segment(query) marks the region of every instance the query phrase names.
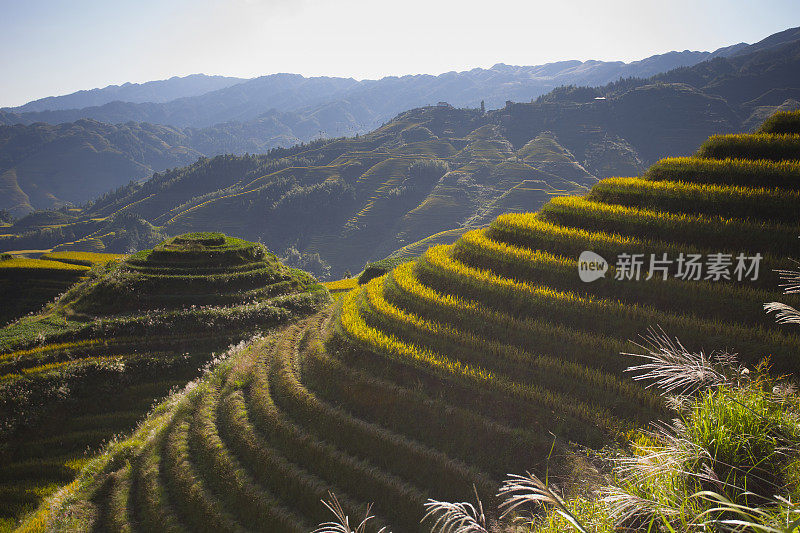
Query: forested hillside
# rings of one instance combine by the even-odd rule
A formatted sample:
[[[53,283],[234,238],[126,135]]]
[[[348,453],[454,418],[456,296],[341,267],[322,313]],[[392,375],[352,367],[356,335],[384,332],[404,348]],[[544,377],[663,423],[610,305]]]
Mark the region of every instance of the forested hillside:
[[[70,204],[79,205],[125,182],[146,178],[156,169],[183,166],[196,160],[202,154],[190,148],[183,133],[170,127],[135,123],[111,125],[89,120],[55,126],[42,123],[26,126],[19,125],[0,128],[0,206],[17,217],[26,214],[35,208],[54,207]]]
[[[636,173],[642,166],[633,149],[623,141],[609,142],[601,135],[577,135],[575,145],[583,151],[590,147],[596,157],[587,168],[551,131],[531,131],[531,138],[517,148],[507,140],[500,112],[484,114],[477,110],[458,110],[445,105],[409,111],[373,133],[357,138],[326,141],[274,151],[265,156],[224,156],[200,161],[188,167],[155,175],[150,181],[121,189],[54,223],[51,217],[36,223],[36,215],[19,219],[0,240],[4,249],[71,249],[114,250],[131,243],[129,239],[118,240],[120,221],[138,219],[168,234],[217,229],[262,242],[281,253],[293,247],[303,254],[318,254],[331,265],[334,276],[348,270],[358,272],[368,260],[379,258],[427,236],[459,225],[474,226],[485,224],[499,212],[526,209],[544,203],[551,194],[578,193],[596,181],[593,172]]]

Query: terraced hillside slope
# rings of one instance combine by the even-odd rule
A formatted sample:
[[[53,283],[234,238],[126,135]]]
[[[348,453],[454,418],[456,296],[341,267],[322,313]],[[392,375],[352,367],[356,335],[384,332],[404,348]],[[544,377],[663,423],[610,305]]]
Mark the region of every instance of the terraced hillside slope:
[[[280,253],[292,247],[307,255],[317,253],[330,265],[333,276],[340,276],[345,270],[360,271],[367,261],[378,259],[432,234],[460,227],[476,227],[489,222],[500,212],[535,209],[554,195],[581,193],[597,180],[592,167],[585,167],[552,133],[538,133],[517,148],[509,143],[501,125],[479,111],[440,106],[410,111],[368,135],[276,150],[265,156],[225,156],[201,161],[189,167],[159,174],[145,184],[135,184],[100,198],[77,215],[55,224],[38,213],[30,216],[47,219],[40,223],[22,217],[0,237],[0,250],[55,246],[68,241],[71,249],[90,246],[108,251],[128,251],[136,239],[120,238],[117,221],[139,220],[144,229],[150,224],[154,232],[172,234],[188,231],[219,230],[262,242]],[[632,151],[618,150],[616,144],[604,164],[606,171],[620,172],[638,169],[642,166]]]
[[[17,519],[60,485],[71,481],[88,456],[116,434],[130,431],[155,402],[175,387],[183,386],[219,353],[254,334],[316,312],[329,301],[329,293],[308,274],[284,266],[264,246],[214,233],[180,235],[122,261],[95,267],[85,280],[74,286],[42,313],[25,317],[0,330],[0,451],[0,530],[9,529]],[[62,260],[76,259],[75,254],[55,253]]]
[[[76,245],[99,241],[106,250],[114,250],[118,236],[109,225],[121,217],[142,219],[168,234],[207,229],[218,229],[267,244],[272,250],[283,251],[292,246],[307,254],[319,253],[331,266],[333,275],[341,275],[345,270],[360,271],[364,264],[435,233],[457,226],[471,227],[487,223],[499,212],[522,210],[541,205],[553,195],[584,192],[596,179],[552,134],[541,134],[518,150],[509,144],[500,128],[477,110],[460,110],[448,107],[433,107],[411,111],[366,136],[277,150],[266,156],[235,157],[229,156],[201,161],[190,167],[161,174],[144,184],[130,186],[96,201],[78,217],[57,225],[37,226],[21,219],[7,231],[17,236],[0,237],[0,246],[7,249],[43,245],[53,246],[62,237]],[[639,165],[634,155],[617,156],[618,171]]]
[[[499,64],[489,69],[429,76],[388,77],[378,82],[281,74],[258,78],[224,89],[163,104],[112,102],[99,107],[17,114],[0,110],[0,139],[0,207],[19,217],[34,209],[53,209],[70,202],[79,206],[101,194],[158,171],[194,161],[201,155],[260,153],[317,139],[366,134],[405,110],[441,102],[478,109],[485,100],[488,122],[504,128],[503,135],[517,149],[549,130],[583,167],[598,177],[639,174],[641,165],[618,167],[620,160],[648,165],[664,155],[687,155],[710,134],[753,129],[777,108],[800,106],[800,30],[793,28],[774,35],[754,45],[729,47],[710,54],[689,52],[667,54],[631,64],[563,62],[539,67],[518,67]],[[225,188],[221,183],[216,187],[194,193],[196,197]],[[535,159],[536,149],[524,154],[525,162]],[[455,227],[455,220],[449,226],[428,231],[426,235]],[[556,174],[568,179],[573,173]]]
[[[128,254],[139,250],[151,248],[168,237],[161,230],[137,216],[127,213],[123,210],[99,216],[81,217],[81,208],[63,208],[55,211],[38,211],[17,220],[3,228],[0,238],[4,252],[14,255],[36,252],[42,253],[55,252],[123,253]]]
[[[59,492],[26,521],[22,531],[104,528],[110,530],[308,531],[329,516],[318,500],[332,490],[350,516],[361,515],[366,502],[375,502],[376,525],[391,524],[394,531],[424,531],[422,503],[429,497],[452,501],[471,499],[473,484],[489,509],[499,481],[507,474],[529,470],[543,474],[549,459],[573,444],[600,447],[667,413],[660,397],[624,376],[631,340],[654,326],[680,338],[689,350],[736,350],[748,364],[768,356],[775,373],[797,373],[800,336],[764,316],[761,303],[778,298],[797,306],[798,299],[780,295],[774,270],[787,264],[786,256],[798,254],[800,183],[800,113],[768,122],[759,134],[710,137],[694,157],[664,159],[640,177],[600,181],[585,197],[556,197],[538,213],[500,215],[488,228],[467,232],[455,244],[431,247],[421,258],[346,294],[337,306],[232,353],[219,367],[160,406],[130,439],[111,446],[91,462],[76,481]],[[669,254],[762,254],[760,273],[719,279],[676,279],[677,271],[642,268],[642,280],[617,280],[614,260],[607,277],[587,284],[579,280],[577,257],[585,249],[611,258],[623,253]],[[558,460],[551,460],[550,476],[558,475]]]
[[[109,262],[122,260],[125,255],[84,252],[57,252],[40,254],[3,254],[0,258],[0,299],[3,303],[0,313],[0,327],[28,313],[39,310],[45,304],[64,292],[72,285],[87,276],[91,268],[96,265],[102,266]],[[27,257],[33,255],[39,257]]]

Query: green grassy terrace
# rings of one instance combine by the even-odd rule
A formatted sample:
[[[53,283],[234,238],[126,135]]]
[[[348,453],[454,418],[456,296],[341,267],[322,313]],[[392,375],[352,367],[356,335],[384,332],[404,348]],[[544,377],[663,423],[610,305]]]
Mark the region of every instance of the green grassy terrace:
[[[80,281],[39,314],[27,316],[0,330],[0,411],[4,412],[0,436],[0,531],[12,528],[19,518],[36,507],[42,499],[73,478],[89,457],[117,434],[130,432],[157,400],[194,378],[213,358],[233,343],[316,311],[329,301],[328,292],[306,273],[283,266],[264,246],[215,233],[182,235],[120,261],[97,264],[97,254],[58,251],[38,259],[10,259],[0,264],[13,263],[9,270],[27,268],[33,280],[38,270],[78,272]],[[96,264],[91,270],[84,262]]]

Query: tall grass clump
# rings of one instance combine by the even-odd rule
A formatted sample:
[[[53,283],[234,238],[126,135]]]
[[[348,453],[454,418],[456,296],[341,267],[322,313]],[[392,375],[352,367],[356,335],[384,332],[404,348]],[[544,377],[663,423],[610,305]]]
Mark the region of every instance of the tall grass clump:
[[[638,530],[702,531],[715,530],[753,531],[770,527],[777,528],[790,510],[780,502],[797,498],[798,462],[800,455],[800,430],[798,400],[793,389],[769,376],[767,367],[762,365],[750,374],[743,368],[736,372],[727,371],[735,380],[722,380],[724,374],[707,367],[716,377],[696,397],[688,398],[680,393],[675,399],[678,416],[672,423],[659,426],[653,431],[640,433],[631,445],[631,455],[618,460],[613,474],[616,482],[602,489],[602,501],[616,527]],[[686,375],[693,373],[691,367],[687,367]]]
[[[350,519],[339,502],[335,494],[329,492],[329,500],[321,502],[334,516],[334,520],[320,524],[312,533],[366,533],[368,524],[374,517],[371,513],[371,506],[367,506],[364,518],[354,526],[350,526]],[[384,526],[376,532],[379,533],[390,533]]]
[[[645,363],[630,368],[639,378],[652,380],[655,385],[674,393],[670,398],[677,415],[671,423],[655,423],[651,430],[636,432],[624,454],[614,457],[606,484],[585,495],[566,500],[553,485],[530,473],[508,476],[497,494],[501,501],[496,518],[483,520],[483,529],[467,529],[463,531],[519,531],[514,524],[523,523],[524,530],[540,533],[581,532],[673,532],[737,531],[790,532],[800,526],[800,508],[795,504],[800,492],[800,401],[792,385],[770,375],[768,365],[762,364],[751,371],[737,364],[733,355],[688,353],[680,342],[654,331],[643,344]],[[441,511],[434,531],[460,531],[458,522],[444,511],[465,504],[429,503],[429,508]]]

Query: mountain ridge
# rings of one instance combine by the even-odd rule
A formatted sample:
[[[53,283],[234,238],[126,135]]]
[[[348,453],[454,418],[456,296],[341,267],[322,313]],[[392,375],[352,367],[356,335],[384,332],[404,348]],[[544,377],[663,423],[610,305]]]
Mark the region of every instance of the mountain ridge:
[[[62,228],[82,228],[83,234],[70,235],[69,242],[112,231],[103,223],[81,225],[80,220],[100,220],[121,212],[141,218],[169,234],[218,229],[252,240],[257,240],[278,251],[294,248],[303,254],[317,254],[329,264],[333,275],[359,271],[366,262],[380,258],[428,236],[457,227],[470,228],[487,224],[500,213],[529,210],[543,204],[554,194],[581,193],[602,177],[639,174],[647,162],[672,153],[688,153],[710,134],[736,131],[740,118],[723,99],[708,95],[687,85],[662,83],[638,86],[604,100],[572,101],[575,92],[563,91],[553,95],[556,101],[527,104],[510,104],[499,110],[458,109],[444,104],[405,111],[375,131],[360,137],[328,140],[276,150],[268,156],[225,156],[203,159],[186,168],[159,173],[146,183],[130,185],[96,200],[80,214],[81,219]],[[53,244],[44,228],[40,234],[0,239],[0,249],[50,248]],[[26,224],[21,231],[32,232]]]
[[[54,123],[74,121],[77,117],[92,118],[104,122],[148,121],[179,127],[204,127],[233,120],[251,120],[273,108],[279,111],[296,111],[314,105],[316,99],[322,98],[315,85],[333,84],[337,86],[324,95],[328,103],[378,89],[388,93],[396,92],[399,84],[415,81],[423,83],[419,91],[428,95],[429,100],[416,99],[394,106],[393,111],[377,111],[367,129],[374,127],[402,110],[434,103],[443,98],[457,107],[476,106],[483,100],[492,108],[501,107],[506,100],[520,101],[535,98],[560,85],[603,85],[622,77],[646,77],[682,66],[690,66],[711,58],[728,55],[746,43],[741,43],[709,52],[689,51],[672,51],[631,62],[589,60],[585,61],[569,60],[530,66],[509,65],[498,63],[487,69],[478,68],[462,71],[449,71],[437,75],[419,74],[360,80],[351,78],[320,76],[307,78],[299,74],[279,73],[244,80],[234,85],[192,97],[180,98],[170,102],[138,102],[113,100],[98,106],[70,109],[33,111],[33,102],[17,108],[1,108],[8,115],[0,115],[0,119],[7,123],[12,120],[28,123],[41,121]],[[268,108],[258,104],[258,90],[271,82],[282,83],[288,78],[302,79],[301,85],[306,85],[308,100],[301,103],[285,99],[270,103]],[[202,113],[198,108],[207,107],[218,109],[225,104],[227,98],[234,102],[226,116]],[[446,94],[434,85],[450,86],[456,77],[464,84],[461,94]],[[245,94],[256,101],[255,107],[242,114],[239,104]],[[482,93],[470,93],[471,85],[483,83]],[[508,84],[517,84],[518,88],[512,89]],[[350,89],[356,94],[347,94]]]
[[[179,98],[199,95],[245,81],[245,78],[230,77],[218,75],[192,74],[183,77],[173,76],[167,79],[136,83],[128,82],[118,85],[113,84],[100,88],[81,90],[64,95],[46,97],[34,100],[20,106],[7,107],[1,109],[18,113],[81,108],[105,104],[114,101],[123,101],[135,103],[153,102],[162,103]]]

